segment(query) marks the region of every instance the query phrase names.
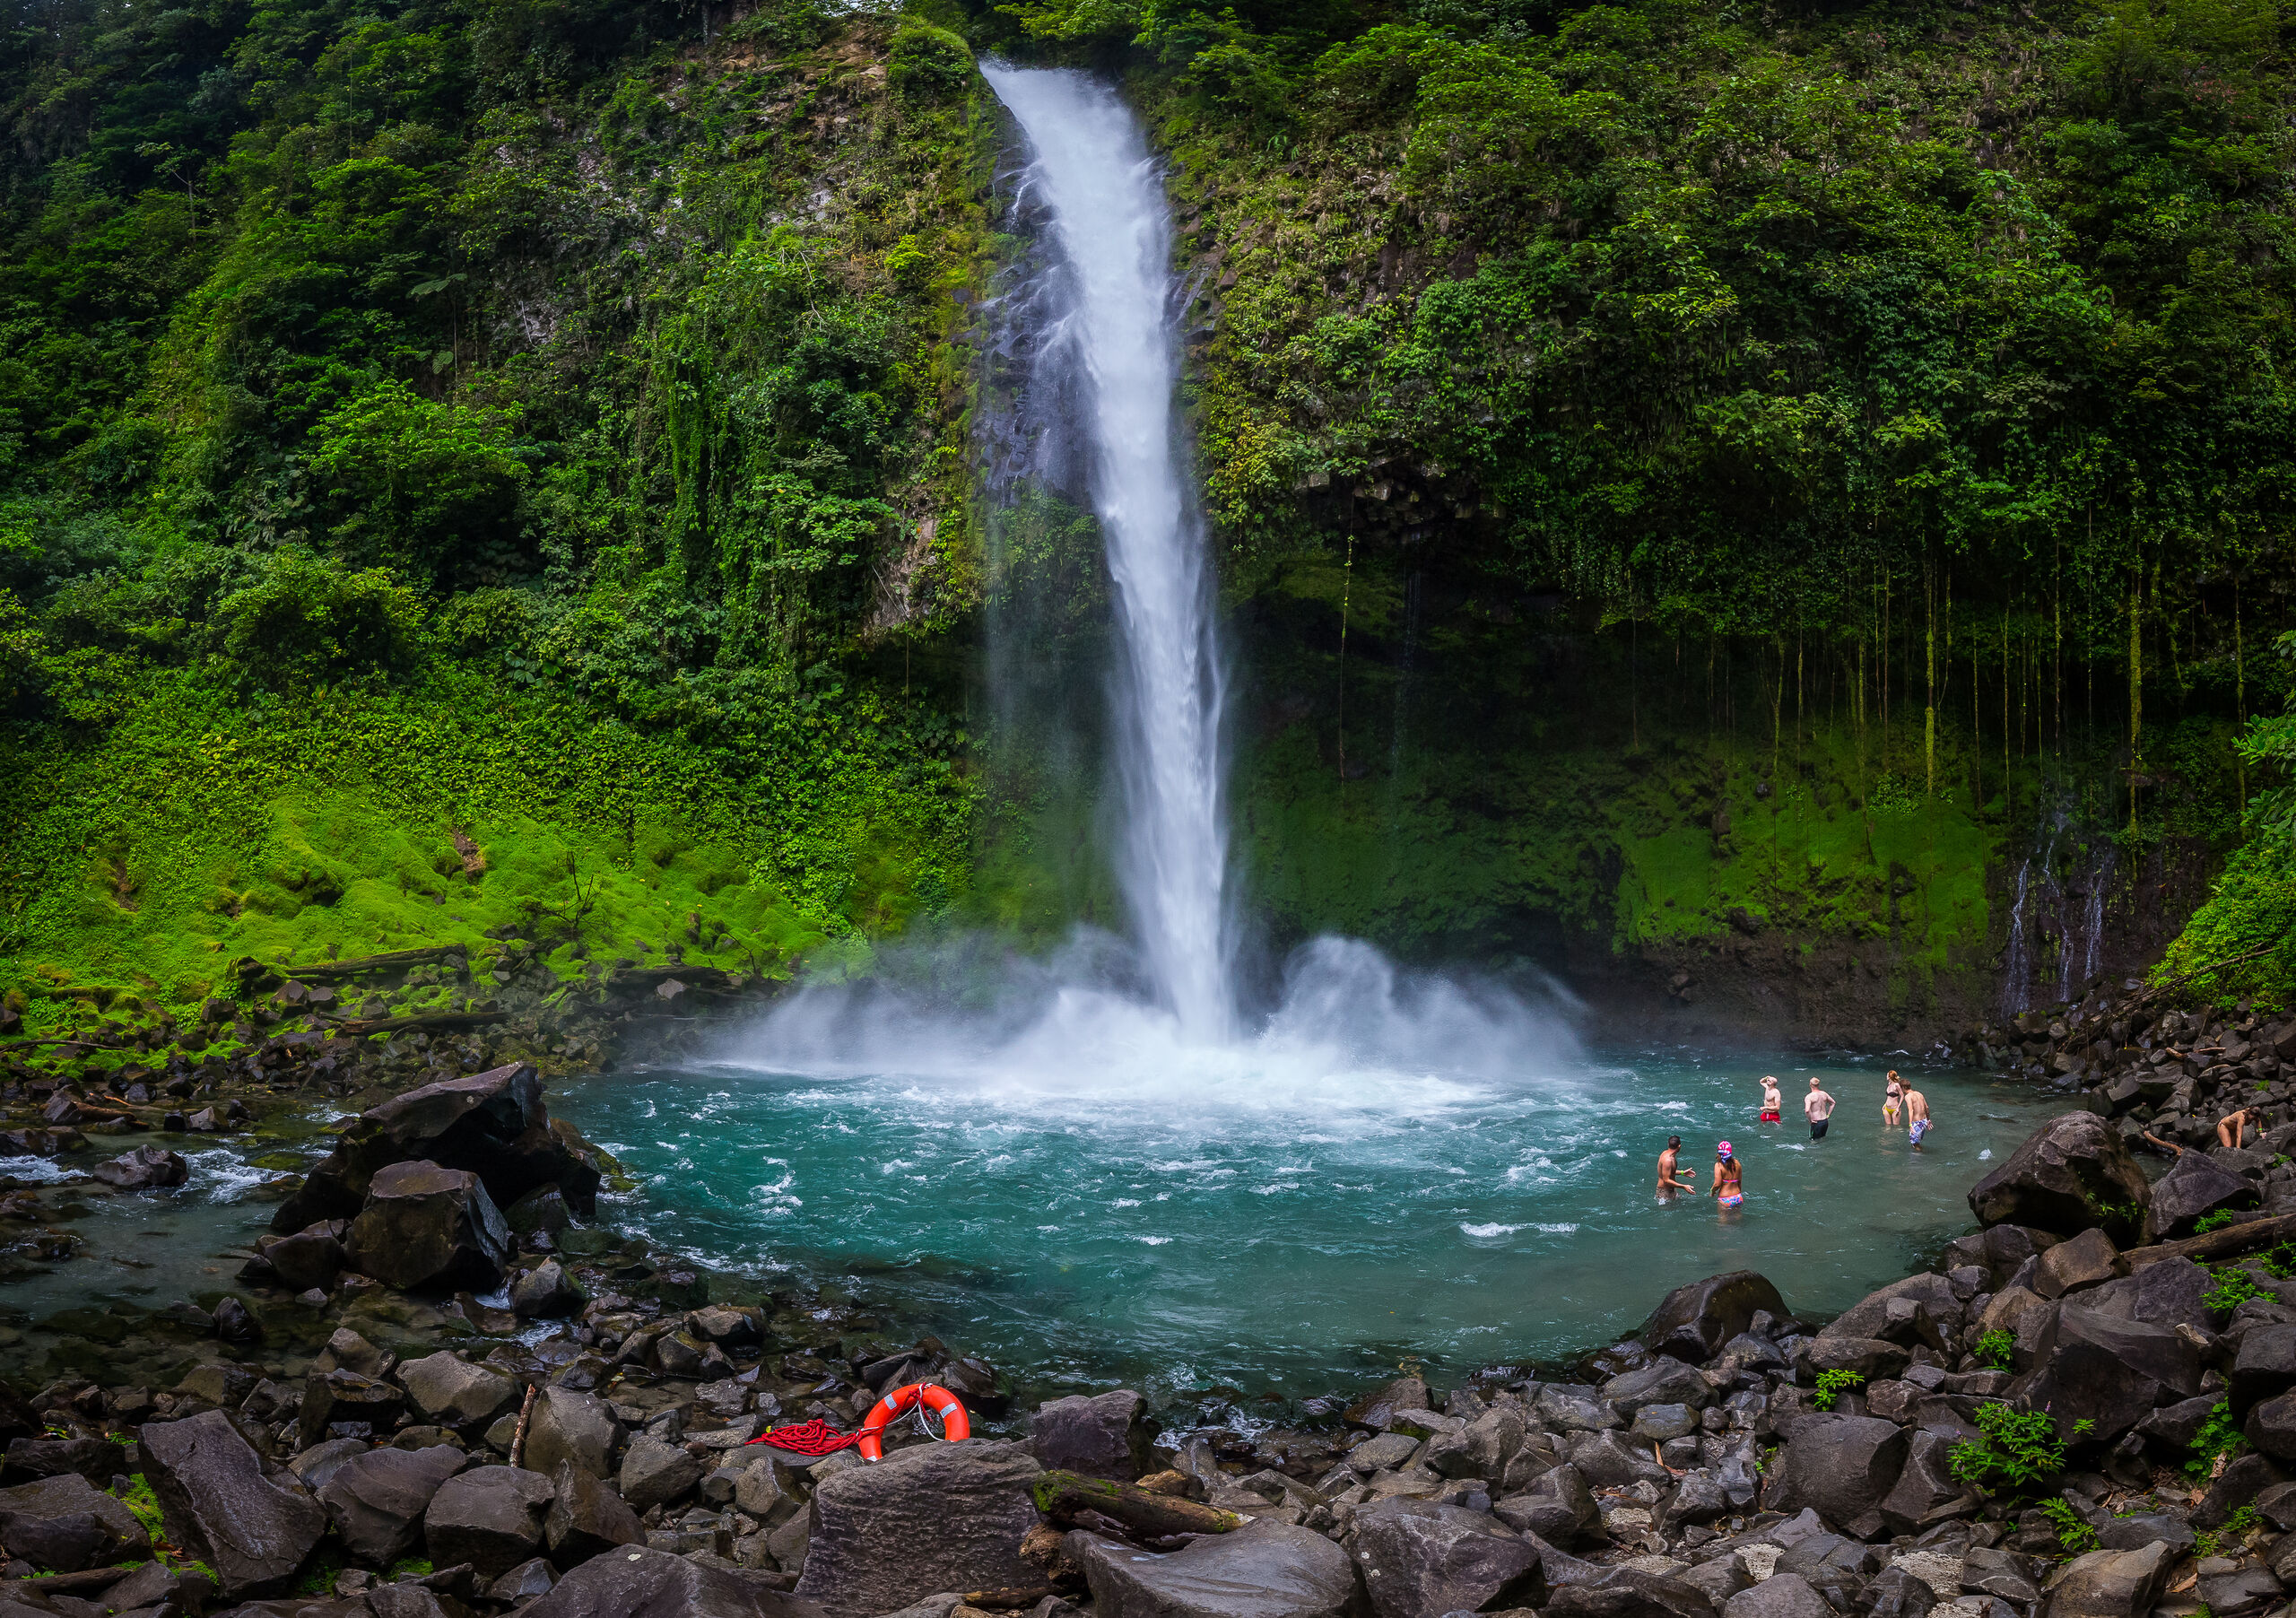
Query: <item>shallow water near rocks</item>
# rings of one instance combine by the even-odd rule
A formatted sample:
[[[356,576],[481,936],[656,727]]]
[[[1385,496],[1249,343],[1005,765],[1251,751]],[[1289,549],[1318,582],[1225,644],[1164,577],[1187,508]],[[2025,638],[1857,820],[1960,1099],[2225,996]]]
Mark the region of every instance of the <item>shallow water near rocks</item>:
[[[1034,1388],[1140,1384],[1162,1402],[1231,1389],[1239,1410],[1346,1387],[1413,1355],[1441,1368],[1567,1356],[1633,1330],[1668,1288],[1727,1268],[1761,1269],[1798,1311],[1830,1315],[1919,1265],[1970,1224],[1966,1191],[2054,1108],[2029,1087],[1965,1072],[1919,1074],[1937,1123],[1920,1153],[1879,1122],[1883,1060],[1812,1066],[1677,1050],[1549,1057],[1526,1072],[1336,1071],[1312,1083],[1255,1070],[1253,1053],[1229,1050],[1191,1075],[1078,1086],[998,1073],[792,1072],[733,1064],[590,1079],[560,1091],[554,1103],[641,1180],[612,1214],[702,1264],[766,1276],[862,1275],[900,1327],[933,1330]],[[1704,1189],[1724,1137],[1744,1163],[1745,1208],[1725,1215],[1705,1196],[1658,1204],[1653,1161],[1673,1132]],[[1841,1100],[1827,1140],[1812,1142],[1797,1100],[1814,1072]],[[1787,1124],[1756,1123],[1762,1072],[1786,1080]]]

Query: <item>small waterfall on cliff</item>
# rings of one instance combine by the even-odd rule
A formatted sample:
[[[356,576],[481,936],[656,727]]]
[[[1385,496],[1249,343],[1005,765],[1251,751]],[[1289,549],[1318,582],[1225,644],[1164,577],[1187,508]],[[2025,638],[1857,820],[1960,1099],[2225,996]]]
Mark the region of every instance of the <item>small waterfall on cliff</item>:
[[[1113,683],[1115,748],[1124,802],[1118,874],[1150,979],[1191,1041],[1217,1044],[1233,1033],[1232,948],[1227,908],[1227,844],[1220,735],[1223,688],[1203,533],[1176,451],[1172,404],[1178,363],[1170,317],[1169,210],[1136,121],[1108,87],[1078,72],[987,67],[985,75],[1027,134],[1035,155],[1029,179],[1040,191],[1074,283],[1073,335],[1087,379],[1092,445],[1091,497],[1103,530],[1122,648]]]

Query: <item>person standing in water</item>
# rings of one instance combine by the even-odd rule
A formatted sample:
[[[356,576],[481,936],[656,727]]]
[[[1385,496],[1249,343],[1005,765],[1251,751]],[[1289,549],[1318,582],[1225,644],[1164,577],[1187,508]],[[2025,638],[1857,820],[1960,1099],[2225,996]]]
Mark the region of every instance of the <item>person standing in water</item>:
[[[1782,1120],[1782,1096],[1778,1081],[1774,1075],[1764,1075],[1761,1081],[1763,1092],[1760,1122],[1777,1123]]]
[[[1822,1088],[1820,1078],[1813,1075],[1809,1082],[1810,1087],[1804,1103],[1805,1114],[1810,1123],[1812,1140],[1822,1140],[1825,1136],[1831,1115],[1836,1105],[1835,1098]]]
[[[1681,1169],[1677,1157],[1682,1144],[1679,1136],[1671,1136],[1657,1162],[1657,1195],[1663,1200],[1670,1200],[1674,1192],[1683,1190],[1695,1191],[1694,1171]]]
[[[1899,1122],[1901,1100],[1905,1089],[1896,1070],[1890,1070],[1886,1075],[1883,1113],[1885,1127],[1895,1128]]]
[[[1716,1197],[1719,1208],[1726,1211],[1740,1207],[1744,1201],[1741,1163],[1735,1158],[1730,1142],[1718,1143],[1714,1182],[1711,1194]]]
[[[1922,1150],[1922,1140],[1931,1127],[1931,1119],[1926,1098],[1920,1092],[1909,1086],[1904,1092],[1904,1101],[1909,1126],[1909,1137],[1912,1149],[1917,1152]]]

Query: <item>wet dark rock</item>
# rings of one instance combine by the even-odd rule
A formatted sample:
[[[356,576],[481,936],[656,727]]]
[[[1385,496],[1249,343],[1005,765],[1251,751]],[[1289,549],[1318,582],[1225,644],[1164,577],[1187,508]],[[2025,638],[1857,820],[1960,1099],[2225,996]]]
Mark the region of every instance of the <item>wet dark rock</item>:
[[[2111,1550],[2139,1550],[2156,1541],[2167,1544],[2174,1554],[2180,1556],[2193,1550],[2196,1534],[2183,1518],[2159,1511],[2110,1516],[2097,1528],[2100,1548]]]
[[[457,1429],[483,1426],[517,1405],[523,1396],[518,1382],[492,1370],[469,1363],[450,1352],[441,1351],[399,1366],[396,1377],[417,1411],[439,1424]]]
[[[2250,1452],[2229,1462],[2210,1485],[2200,1503],[2190,1510],[2189,1521],[2197,1529],[2221,1528],[2238,1509],[2250,1504],[2271,1487],[2289,1482],[2288,1475],[2274,1460]]]
[[[0,1483],[11,1484],[70,1474],[79,1475],[99,1489],[109,1489],[114,1479],[128,1473],[127,1453],[124,1445],[106,1440],[20,1438],[8,1442],[4,1467],[0,1467]]]
[[[1170,1555],[1146,1556],[1129,1545],[1077,1531],[1066,1536],[1066,1553],[1083,1570],[1092,1594],[1096,1618],[1346,1618],[1361,1602],[1359,1578],[1346,1553],[1322,1535],[1302,1527],[1269,1522],[1192,1542]]]
[[[521,1276],[511,1289],[512,1312],[520,1318],[555,1318],[577,1314],[587,1300],[581,1289],[556,1260],[549,1260]]]
[[[1493,1514],[1512,1528],[1567,1547],[1595,1533],[1601,1524],[1600,1510],[1583,1474],[1567,1464],[1554,1467],[1533,1481],[1526,1492],[1500,1501],[1493,1506]]]
[[[1924,1312],[1930,1322],[1960,1316],[1961,1300],[1947,1275],[1922,1273],[1900,1279],[1867,1295],[1819,1331],[1821,1342],[1840,1339],[1881,1340],[1909,1348],[1923,1337]],[[1918,1304],[1919,1309],[1899,1307]]]
[[[1598,1389],[1587,1386],[1549,1383],[1541,1385],[1534,1399],[1533,1412],[1541,1425],[1558,1431],[1594,1431],[1624,1425],[1624,1418],[1602,1397]]]
[[[2207,1314],[2202,1297],[2214,1283],[2205,1270],[2187,1258],[2175,1257],[2151,1264],[2083,1293],[2078,1300],[2081,1306],[2101,1313],[2172,1327],[2180,1323],[2204,1323]]]
[[[974,1439],[961,1443],[935,1443],[894,1451],[877,1466],[849,1467],[819,1482],[813,1495],[811,1539],[796,1595],[820,1604],[834,1618],[857,1618],[891,1611],[938,1590],[1016,1587],[1034,1582],[1034,1570],[1017,1555],[1021,1537],[1039,1520],[1028,1490],[1041,1470],[1022,1445]],[[883,1554],[887,1544],[905,1547],[900,1558]]]
[[[322,1373],[316,1371],[308,1379],[299,1415],[300,1436],[306,1449],[331,1437],[359,1437],[387,1433],[404,1411],[402,1390],[389,1383],[344,1368]],[[337,1431],[355,1427],[359,1431]]]
[[[1074,1396],[1042,1403],[1030,1422],[1030,1448],[1039,1465],[1045,1468],[1125,1482],[1135,1480],[1149,1470],[1152,1434],[1145,1418],[1146,1400],[1134,1390],[1121,1389],[1093,1396]]]
[[[169,1187],[184,1185],[189,1178],[188,1163],[178,1154],[159,1146],[144,1146],[93,1167],[89,1171],[95,1179],[120,1190],[142,1190]]]
[[[623,1499],[639,1512],[674,1502],[688,1495],[700,1480],[704,1466],[699,1457],[678,1447],[643,1434],[631,1441],[622,1461],[617,1485]]]
[[[1528,1541],[1507,1532],[1487,1514],[1426,1501],[1391,1499],[1361,1509],[1354,1517],[1350,1543],[1378,1618],[1440,1618],[1443,1614],[1544,1605],[1547,1593],[1539,1553]]]
[[[596,1477],[609,1477],[614,1473],[613,1457],[622,1433],[609,1407],[596,1396],[554,1384],[540,1388],[531,1416],[523,1463],[539,1473],[553,1475],[561,1464],[570,1461]]]
[[[1757,1272],[1743,1270],[1716,1275],[1680,1287],[1668,1293],[1645,1322],[1639,1335],[1652,1352],[1698,1363],[1710,1359],[1731,1339],[1746,1331],[1755,1313],[1764,1311],[1782,1319],[1789,1313],[1775,1285]]]
[[[700,1565],[683,1557],[635,1546],[593,1559],[566,1575],[545,1595],[521,1610],[520,1618],[818,1618],[820,1608],[762,1588],[732,1570]]]
[[[2161,1239],[2170,1240],[2190,1236],[2200,1218],[2223,1208],[2244,1209],[2257,1205],[2257,1187],[2248,1180],[2220,1165],[2204,1153],[2190,1151],[2182,1153],[2152,1187],[2154,1223]]]
[[[550,1480],[534,1472],[505,1466],[485,1466],[461,1473],[442,1483],[430,1502],[423,1518],[423,1534],[431,1561],[439,1566],[468,1561],[483,1578],[493,1579],[536,1555],[544,1546],[545,1517],[554,1494]]]
[[[1956,1440],[1926,1430],[1910,1432],[1906,1459],[1896,1482],[1877,1507],[1883,1525],[1895,1534],[1918,1535],[1941,1522],[1976,1513],[1983,1502],[1980,1497],[1952,1474],[1951,1453]]]
[[[2269,1324],[2252,1327],[2241,1337],[2230,1376],[2228,1397],[2233,1415],[2244,1417],[2249,1405],[2296,1385],[2296,1324]]]
[[[299,1292],[316,1288],[323,1292],[332,1290],[347,1260],[342,1239],[349,1228],[344,1221],[325,1221],[287,1236],[258,1237],[257,1250],[284,1288]]]
[[[2119,1135],[2103,1118],[2084,1111],[2067,1111],[2048,1121],[1970,1191],[1968,1202],[1982,1224],[2016,1223],[2068,1236],[2093,1227],[2101,1228],[2120,1246],[2139,1246],[2151,1240],[2151,1185]]]
[[[353,1217],[362,1209],[375,1176],[391,1164],[418,1161],[478,1173],[498,1208],[544,1185],[555,1184],[573,1212],[589,1217],[602,1177],[587,1143],[548,1118],[536,1071],[530,1064],[515,1064],[410,1091],[366,1112],[343,1131],[334,1153],[308,1176],[304,1187],[283,1205],[273,1224],[276,1231],[298,1230],[317,1219]]]
[[[385,1567],[413,1553],[422,1541],[425,1514],[439,1489],[467,1465],[467,1457],[458,1449],[443,1446],[421,1450],[376,1449],[344,1460],[317,1493],[340,1544],[354,1560]]]
[[[337,1327],[312,1365],[313,1371],[323,1372],[341,1368],[371,1378],[378,1378],[387,1373],[395,1358],[349,1327]]]
[[[144,1474],[161,1508],[170,1538],[214,1569],[222,1593],[232,1598],[274,1594],[290,1582],[326,1527],[321,1506],[284,1472],[280,1482],[267,1475],[260,1457],[221,1412],[212,1412],[178,1422],[147,1423],[139,1431]]]
[[[149,1556],[151,1549],[147,1534],[123,1503],[96,1488],[76,1473],[65,1473],[0,1490],[0,1542],[9,1555],[54,1571],[74,1572],[115,1562],[129,1556]]]
[[[644,1544],[645,1531],[631,1506],[596,1476],[570,1462],[561,1463],[553,1477],[554,1495],[545,1520],[545,1540],[552,1561],[561,1569],[572,1569],[604,1553],[627,1545]],[[787,1520],[790,1512],[774,1520]]]
[[[1909,1440],[1906,1430],[1880,1418],[1851,1416],[1811,1416],[1794,1424],[1763,1492],[1765,1509],[1790,1512],[1813,1508],[1827,1520],[1864,1536],[1880,1531],[1880,1506],[1897,1483],[1908,1454]]]
[[[367,1203],[350,1228],[345,1254],[352,1267],[401,1290],[417,1289],[491,1291],[500,1283],[509,1258],[509,1233],[477,1173],[426,1161],[404,1161],[386,1166],[372,1176]]]
[[[2111,1280],[2122,1273],[2118,1251],[2102,1230],[2092,1228],[2068,1239],[2039,1257],[2031,1281],[2033,1290],[2045,1299],[2056,1299]]]
[[[1700,1411],[1716,1402],[1715,1389],[1695,1368],[1671,1358],[1659,1358],[1642,1367],[1624,1373],[1602,1385],[1601,1397],[1622,1415],[1631,1418],[1645,1405],[1676,1405]]]
[[[1423,1379],[1413,1375],[1394,1379],[1349,1407],[1344,1418],[1352,1424],[1383,1431],[1392,1425],[1397,1413],[1431,1409],[1429,1391]]]

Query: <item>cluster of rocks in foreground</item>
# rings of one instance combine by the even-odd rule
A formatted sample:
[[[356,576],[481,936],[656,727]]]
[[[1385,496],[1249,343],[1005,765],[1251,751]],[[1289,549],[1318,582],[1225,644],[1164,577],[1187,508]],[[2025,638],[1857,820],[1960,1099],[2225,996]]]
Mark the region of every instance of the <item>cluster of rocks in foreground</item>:
[[[537,1318],[562,1323],[540,1344],[481,1342],[398,1355],[344,1327],[295,1387],[213,1361],[164,1391],[61,1382],[0,1414],[8,1443],[0,1486],[0,1618],[227,1613],[314,1618],[719,1614],[731,1618],[1436,1618],[1474,1613],[1559,1618],[2265,1618],[2296,1577],[2296,1288],[2258,1265],[2237,1309],[2212,1313],[2203,1259],[2232,1259],[2280,1236],[2276,1219],[2157,1243],[2156,1226],[2190,1217],[2147,1180],[2107,1119],[2084,1109],[2055,1118],[1970,1193],[1982,1230],[1823,1326],[1797,1319],[1769,1279],[1742,1271],[1677,1289],[1643,1327],[1563,1380],[1494,1368],[1442,1393],[1406,1375],[1351,1405],[1340,1431],[1239,1445],[1200,1435],[1161,1446],[1130,1390],[1046,1403],[1020,1438],[935,1443],[903,1431],[882,1465],[841,1451],[806,1468],[748,1440],[771,1422],[822,1414],[844,1428],[888,1390],[929,1379],[994,1414],[995,1373],[933,1343],[868,1359],[792,1352],[761,1309],[712,1306],[656,1276],[639,1296],[564,1252],[595,1185],[579,1141],[552,1125],[532,1069],[517,1066],[424,1086],[360,1118],[278,1214],[249,1275],[283,1293],[453,1295],[481,1332]],[[2047,1414],[2069,1448],[2057,1514],[1963,1483],[1951,1463],[1993,1402]],[[2219,1407],[2249,1446],[2196,1490],[2177,1471]],[[2100,1548],[2066,1556],[2066,1512]],[[470,1290],[500,1284],[513,1308],[490,1310]],[[128,1510],[140,1477],[154,1509]]]

